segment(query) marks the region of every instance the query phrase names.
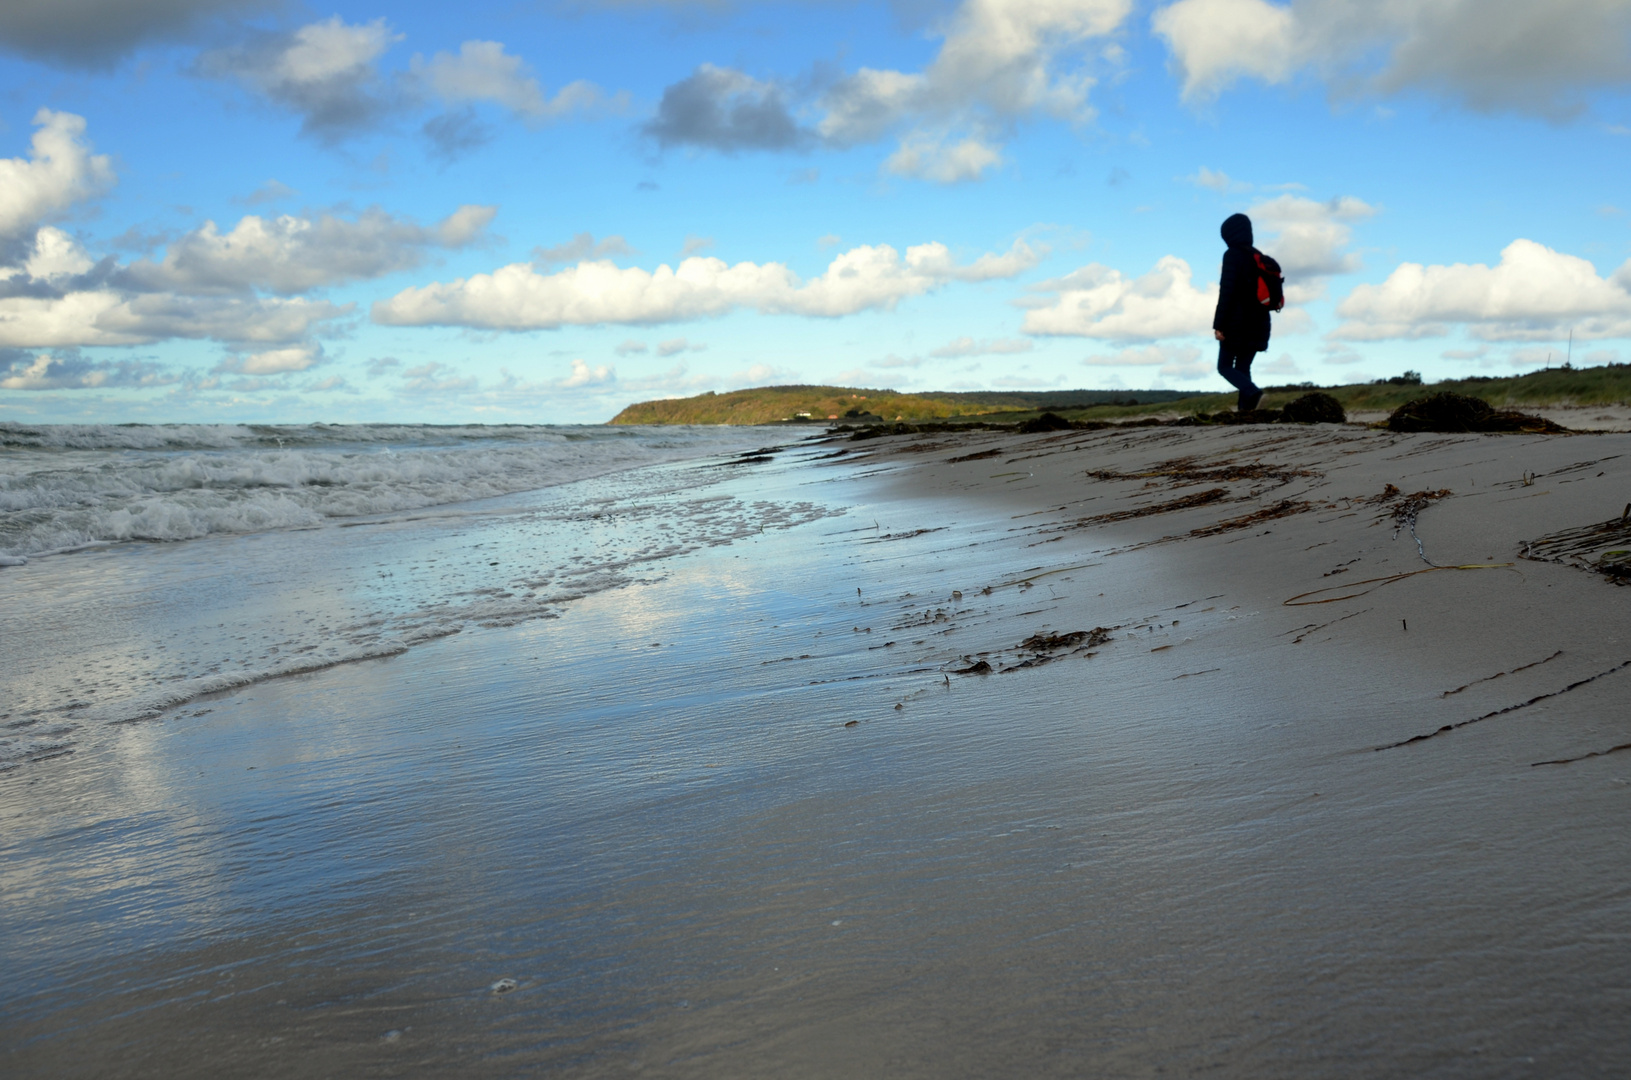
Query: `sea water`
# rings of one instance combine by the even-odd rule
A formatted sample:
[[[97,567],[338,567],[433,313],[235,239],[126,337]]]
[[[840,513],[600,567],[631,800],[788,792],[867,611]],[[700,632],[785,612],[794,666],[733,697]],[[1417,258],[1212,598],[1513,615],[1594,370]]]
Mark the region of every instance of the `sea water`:
[[[805,519],[812,507],[750,505],[714,490],[740,452],[764,446],[767,432],[736,428],[642,429],[564,426],[244,425],[29,425],[0,424],[0,596],[6,612],[0,638],[0,769],[73,751],[88,730],[153,717],[206,695],[283,676],[396,653],[471,626],[511,625],[556,615],[575,599],[629,581],[679,553]]]
[[[32,557],[122,541],[183,541],[208,536],[319,526],[349,518],[412,510],[548,487],[638,467],[746,448],[765,436],[739,429],[698,427],[653,429],[574,426],[284,425],[26,425],[0,422],[0,553],[10,565]]]

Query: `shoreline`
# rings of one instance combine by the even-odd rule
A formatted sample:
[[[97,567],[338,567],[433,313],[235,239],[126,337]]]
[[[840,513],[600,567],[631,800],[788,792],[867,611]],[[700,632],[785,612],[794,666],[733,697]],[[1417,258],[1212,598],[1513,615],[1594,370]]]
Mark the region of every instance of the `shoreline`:
[[[0,774],[9,966],[21,973],[6,999],[0,1041],[16,1075],[395,1075],[409,1072],[724,1075],[1141,1075],[1211,1071],[1231,1077],[1558,1074],[1619,1067],[1614,1041],[1628,873],[1621,864],[1631,766],[1624,700],[1628,593],[1581,565],[1523,559],[1525,541],[1614,518],[1631,492],[1631,436],[1395,435],[1358,427],[1264,427],[941,433],[795,444],[719,483],[740,506],[812,506],[783,527],[692,546],[541,618],[444,637],[397,656],[267,682],[91,740],[77,753]],[[1327,586],[1358,595],[1308,607],[1284,601]],[[1428,573],[1408,529],[1436,564],[1508,566]],[[538,542],[500,521],[507,552]]]

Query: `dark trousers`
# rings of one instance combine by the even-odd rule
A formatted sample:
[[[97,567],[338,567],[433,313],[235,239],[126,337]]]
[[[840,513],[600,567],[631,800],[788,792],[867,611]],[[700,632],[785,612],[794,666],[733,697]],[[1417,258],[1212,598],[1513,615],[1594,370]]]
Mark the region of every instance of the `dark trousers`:
[[[1250,370],[1257,350],[1237,350],[1226,340],[1219,343],[1218,373],[1238,390],[1237,410],[1244,410],[1249,403],[1254,404],[1262,392],[1251,380]]]

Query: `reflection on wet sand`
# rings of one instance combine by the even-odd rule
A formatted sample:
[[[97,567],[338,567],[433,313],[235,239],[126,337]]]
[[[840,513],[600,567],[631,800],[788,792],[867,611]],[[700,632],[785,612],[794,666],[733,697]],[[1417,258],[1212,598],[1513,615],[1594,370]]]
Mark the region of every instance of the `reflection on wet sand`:
[[[1333,429],[1267,433],[1242,430],[964,435],[947,463],[881,438],[862,453],[815,463],[824,446],[726,472],[719,507],[797,507],[796,527],[746,531],[651,562],[626,585],[581,596],[554,618],[465,630],[400,655],[261,683],[142,723],[78,734],[74,753],[0,775],[5,961],[3,1044],[15,1075],[673,1075],[1218,1075],[1247,1077],[1612,1074],[1625,1063],[1617,1039],[1625,909],[1626,765],[1618,587],[1567,564],[1416,577],[1313,609],[1284,602],[1314,588],[1423,566],[1408,529],[1393,539],[1399,492],[1449,490],[1414,521],[1428,558],[1444,564],[1509,561],[1534,520],[1530,495],[1547,490],[1555,525],[1602,520],[1594,504],[1625,476],[1610,445],[1532,436],[1444,439]],[[524,559],[532,536],[513,515],[479,539],[499,562]],[[397,532],[398,550],[427,562],[426,536]],[[1219,529],[1291,500],[1298,512]],[[1185,485],[1227,494],[1178,508]]]

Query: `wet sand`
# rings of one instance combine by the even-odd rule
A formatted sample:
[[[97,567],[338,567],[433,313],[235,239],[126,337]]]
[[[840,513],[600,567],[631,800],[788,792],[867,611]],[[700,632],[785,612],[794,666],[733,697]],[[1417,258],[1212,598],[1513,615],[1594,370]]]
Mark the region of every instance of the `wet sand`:
[[[1631,496],[1631,436],[1399,436],[1353,428],[1266,427],[906,437],[790,449],[719,488],[742,504],[818,505],[792,525],[685,552],[539,620],[467,631],[393,656],[280,679],[81,738],[71,754],[0,773],[6,988],[0,995],[0,1060],[17,1076],[1010,1075],[1314,1077],[1623,1075],[1627,1049],[1631,828],[1630,591],[1579,565],[1522,558],[1545,535],[1615,519]]]

